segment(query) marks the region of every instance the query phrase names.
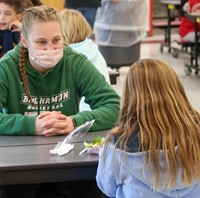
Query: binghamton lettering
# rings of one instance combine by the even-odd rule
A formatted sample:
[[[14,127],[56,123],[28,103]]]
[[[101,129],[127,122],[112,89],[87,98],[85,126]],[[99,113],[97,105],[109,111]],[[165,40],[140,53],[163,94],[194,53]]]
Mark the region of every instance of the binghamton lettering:
[[[38,104],[38,98],[39,100],[39,104],[42,105],[50,105],[50,100],[52,105],[52,106],[65,101],[68,100],[70,95],[69,94],[69,90],[65,90],[55,95],[51,96],[51,101],[49,96],[42,96],[36,97],[38,96],[32,96],[32,101],[36,104]],[[31,103],[32,102],[28,99],[27,95],[22,94],[24,95],[22,95],[21,103],[23,104],[30,105]]]

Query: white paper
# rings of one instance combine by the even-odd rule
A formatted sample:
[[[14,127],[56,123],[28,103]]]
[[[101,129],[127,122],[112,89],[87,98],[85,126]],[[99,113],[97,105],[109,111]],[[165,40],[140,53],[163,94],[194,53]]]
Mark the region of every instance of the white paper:
[[[68,153],[74,148],[74,144],[62,144],[61,142],[61,145],[59,147],[55,148],[54,149],[49,151],[50,153],[56,155],[56,154],[60,156],[64,155]]]

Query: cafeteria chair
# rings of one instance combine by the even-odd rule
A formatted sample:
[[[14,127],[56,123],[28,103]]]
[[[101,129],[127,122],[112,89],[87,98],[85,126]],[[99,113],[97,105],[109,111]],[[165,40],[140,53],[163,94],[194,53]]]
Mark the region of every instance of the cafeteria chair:
[[[108,66],[109,67],[118,71],[122,67],[130,66],[136,61],[140,59],[140,42],[137,43],[132,45],[128,47],[110,46],[106,46],[98,45],[99,49],[106,61]]]

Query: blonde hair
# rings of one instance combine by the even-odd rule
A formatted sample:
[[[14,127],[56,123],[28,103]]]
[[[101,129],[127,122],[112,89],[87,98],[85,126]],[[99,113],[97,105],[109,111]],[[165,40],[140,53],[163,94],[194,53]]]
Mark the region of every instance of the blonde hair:
[[[86,20],[82,13],[76,10],[70,9],[65,9],[60,12],[61,26],[64,39],[64,45],[67,45],[73,43],[77,43],[81,42],[87,38],[92,32],[92,30],[89,24]]]
[[[28,39],[29,34],[31,31],[32,25],[37,22],[44,22],[55,21],[59,23],[60,23],[60,20],[56,10],[54,8],[50,8],[45,6],[34,6],[36,7],[27,8],[23,14],[22,21],[22,29],[21,33]],[[28,80],[26,72],[26,58],[28,50],[21,44],[20,46],[19,59],[19,63],[20,73],[23,84],[25,91],[26,94],[31,102],[31,104],[35,106],[35,104],[36,103],[32,102],[32,99],[28,84]]]
[[[169,189],[175,184],[177,177],[178,169],[180,168],[182,172],[182,182],[187,185],[191,184],[193,179],[200,180],[200,114],[192,108],[188,100],[183,87],[174,70],[164,62],[156,59],[142,59],[131,66],[126,78],[123,99],[122,109],[118,125],[108,136],[105,143],[105,150],[114,136],[119,136],[119,137],[115,144],[115,148],[120,145],[120,149],[126,151],[128,141],[135,135],[137,129],[139,129],[139,142],[142,147],[143,154],[146,153],[146,163],[144,166],[144,170],[148,163],[152,166],[152,172],[155,172],[155,185],[158,190],[162,179],[161,175],[165,173],[159,162],[159,156],[160,150],[163,150],[166,169],[166,179],[165,183]],[[179,150],[176,150],[176,145]]]

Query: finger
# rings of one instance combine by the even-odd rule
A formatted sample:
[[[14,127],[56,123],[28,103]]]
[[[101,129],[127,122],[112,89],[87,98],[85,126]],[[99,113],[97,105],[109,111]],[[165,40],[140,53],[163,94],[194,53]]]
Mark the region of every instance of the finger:
[[[67,134],[70,132],[63,129],[64,130],[57,130],[54,128],[52,128],[44,131],[43,132],[42,134],[45,136],[51,136],[56,135]]]
[[[40,126],[43,128],[49,128],[53,126],[58,120],[56,119],[49,119],[49,120],[45,122]]]
[[[13,31],[12,32],[16,31],[20,31],[16,25],[11,23],[9,26],[9,30]]]
[[[61,114],[61,111],[52,111],[52,113]]]
[[[37,115],[38,119],[42,119],[42,118],[51,114],[51,112],[49,111],[44,111],[46,112],[41,112],[38,116]]]
[[[59,113],[52,113],[52,117],[57,118],[55,119],[64,120],[62,119],[66,120],[67,118],[67,116],[63,114]]]
[[[62,120],[66,120],[67,118],[67,116],[63,114],[57,114],[56,117],[57,119]]]
[[[11,32],[19,32],[19,30],[17,29],[11,29]]]
[[[68,127],[67,122],[61,122],[50,120],[52,121],[49,121],[45,123],[41,126],[43,129],[43,130],[53,128],[59,130],[63,129],[67,129]]]
[[[44,136],[47,137],[58,135],[59,134],[51,133],[43,133]]]
[[[52,114],[56,116],[56,118],[61,119],[67,119],[67,116],[61,113],[63,112],[59,111],[52,111]]]
[[[59,115],[66,116],[60,113],[62,112],[58,111],[54,111],[50,112],[51,111],[44,111],[46,112],[41,112],[38,116],[39,119],[41,119],[46,116],[52,115],[56,115],[61,116]]]
[[[10,31],[13,27],[13,23],[10,23],[8,28]]]

